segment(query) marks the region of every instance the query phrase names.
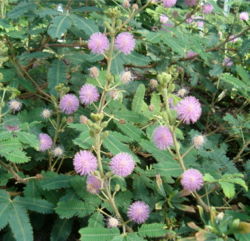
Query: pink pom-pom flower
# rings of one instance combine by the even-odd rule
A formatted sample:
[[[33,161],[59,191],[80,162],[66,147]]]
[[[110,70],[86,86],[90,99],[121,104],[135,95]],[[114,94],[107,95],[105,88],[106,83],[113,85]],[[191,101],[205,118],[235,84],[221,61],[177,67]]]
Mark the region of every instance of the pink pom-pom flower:
[[[96,170],[97,168],[97,160],[95,156],[89,151],[83,150],[85,151],[80,151],[75,154],[73,161],[74,168],[77,173],[81,175],[87,175]]]
[[[200,118],[202,111],[201,105],[198,99],[192,96],[187,96],[179,102],[175,108],[176,112],[177,110],[178,118],[181,120],[186,124],[194,123]]]
[[[105,34],[98,32],[97,33],[93,33],[88,41],[88,47],[94,55],[95,54],[103,54],[105,51],[109,49],[109,41]]]
[[[173,144],[173,138],[171,133],[168,127],[164,126],[160,126],[156,128],[153,133],[153,141],[156,147],[160,149],[160,150],[164,150],[166,149]]]
[[[163,2],[163,6],[167,8],[168,8],[172,7],[176,4],[177,0],[162,0]]]
[[[205,4],[202,6],[202,10],[204,14],[208,14],[212,13],[213,9],[214,9],[213,5],[209,4]]]
[[[181,180],[181,184],[185,190],[192,192],[197,191],[201,189],[203,185],[203,176],[200,171],[196,170],[198,169],[191,169],[193,168],[186,170],[182,175]]]
[[[87,191],[93,194],[97,194],[99,193],[102,186],[102,183],[100,179],[93,175],[89,175],[87,178]]]
[[[14,99],[12,100],[10,100],[9,103],[9,107],[11,110],[11,111],[15,112],[20,111],[21,107],[22,107],[22,103],[21,102]]]
[[[197,0],[184,0],[184,1],[186,5],[191,7],[196,5],[197,4]]]
[[[239,16],[240,20],[247,21],[249,20],[249,16],[248,12],[241,12]]]
[[[118,34],[115,40],[115,47],[120,51],[126,55],[130,54],[133,51],[135,47],[135,40],[132,34],[128,32],[123,32],[119,34]]]
[[[131,220],[139,224],[143,223],[147,220],[149,216],[150,210],[149,206],[144,202],[142,201],[136,201],[129,206],[127,214],[130,220]]]
[[[120,153],[116,155],[111,159],[110,166],[112,173],[118,176],[125,177],[131,174],[133,171],[135,167],[135,163],[132,156],[130,154],[126,153]]]
[[[233,62],[231,58],[227,57],[225,57],[223,61],[223,66],[230,67],[233,65]]]
[[[87,105],[92,103],[98,101],[99,97],[99,93],[97,88],[94,85],[90,84],[84,84],[81,88],[79,94],[80,99],[81,103]]]
[[[43,152],[50,149],[52,147],[53,143],[52,139],[51,138],[48,134],[44,133],[40,133],[39,135],[39,139],[40,145],[39,150]]]
[[[79,101],[77,97],[75,95],[71,94],[67,94],[63,96],[60,100],[59,106],[60,110],[66,114],[71,114],[78,110],[79,106]]]

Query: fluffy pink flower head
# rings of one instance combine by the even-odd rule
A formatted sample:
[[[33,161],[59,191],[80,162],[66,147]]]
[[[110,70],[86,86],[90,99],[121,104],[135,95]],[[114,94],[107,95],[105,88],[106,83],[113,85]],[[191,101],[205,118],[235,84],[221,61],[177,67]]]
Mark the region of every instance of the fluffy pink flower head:
[[[71,114],[78,110],[79,106],[79,101],[77,97],[75,95],[71,94],[67,94],[63,96],[60,100],[59,106],[62,112],[64,112],[66,114]]]
[[[233,60],[232,62],[231,58],[227,57],[225,57],[223,61],[223,66],[229,67],[233,65]]]
[[[119,224],[119,223],[118,219],[117,219],[113,217],[109,217],[107,221],[107,224],[108,228],[114,228],[118,226]]]
[[[191,7],[196,5],[197,4],[197,0],[184,0],[184,1],[186,5]]]
[[[135,40],[132,34],[128,32],[123,32],[119,34],[118,34],[115,40],[115,47],[120,51],[126,55],[130,54],[133,51],[135,47]]]
[[[83,150],[85,151],[80,151],[75,154],[73,161],[74,168],[77,173],[81,175],[87,175],[96,170],[97,168],[97,160],[95,156],[89,151]]]
[[[166,24],[169,20],[169,19],[166,15],[162,14],[160,16],[160,21],[162,24]]]
[[[48,134],[42,133],[39,134],[39,139],[40,145],[39,150],[43,152],[51,148],[53,144],[53,142],[51,138]]]
[[[235,36],[237,35],[233,35],[229,36],[229,41],[234,43],[235,42],[239,41],[241,39],[238,37]]]
[[[205,4],[202,6],[202,10],[204,14],[208,14],[212,13],[213,9],[214,9],[213,5],[209,4]]]
[[[191,50],[186,53],[186,58],[193,58],[198,55],[197,54],[197,53],[193,51],[192,52]]]
[[[126,153],[120,153],[116,155],[111,159],[110,166],[112,173],[118,176],[125,177],[131,174],[133,171],[135,167],[135,163],[132,156],[130,154]]]
[[[81,88],[79,94],[80,99],[81,103],[87,105],[92,103],[98,101],[99,97],[99,93],[97,88],[94,85],[90,84],[84,84]]]
[[[19,130],[19,126],[15,125],[6,125],[5,128],[6,129],[11,132],[18,131]]]
[[[196,170],[198,169],[192,169],[192,168],[187,170],[182,174],[181,183],[182,185],[185,190],[192,192],[200,190],[203,185],[203,176],[200,171]]]
[[[192,96],[187,96],[179,102],[175,108],[176,112],[177,110],[178,118],[181,120],[185,123],[187,124],[194,123],[200,118],[202,111],[201,105],[198,99]]]
[[[202,135],[196,135],[198,136],[194,136],[192,140],[193,144],[196,149],[199,149],[202,145],[203,147],[203,145],[205,142],[205,137]]]
[[[9,108],[14,112],[20,111],[21,107],[22,107],[22,103],[21,102],[14,99],[12,100],[10,100],[9,103]]]
[[[241,12],[239,16],[240,18],[240,20],[247,21],[249,20],[249,16],[248,12]]]
[[[172,7],[176,4],[177,0],[162,0],[163,2],[163,6],[167,8],[168,8]]]
[[[109,41],[105,34],[98,32],[91,34],[89,41],[88,39],[88,47],[94,55],[95,54],[103,54],[105,51],[109,49]]]
[[[129,218],[130,219],[135,222],[139,224],[143,223],[147,220],[149,216],[150,210],[149,206],[144,202],[142,201],[136,201],[129,206],[127,214]]]
[[[167,126],[160,126],[156,128],[153,133],[153,141],[156,147],[160,149],[160,150],[164,150],[166,149],[173,144],[173,138],[171,133]]]
[[[90,174],[87,178],[87,191],[93,194],[97,194],[99,193],[102,186],[102,183],[100,179],[95,176],[91,175]]]

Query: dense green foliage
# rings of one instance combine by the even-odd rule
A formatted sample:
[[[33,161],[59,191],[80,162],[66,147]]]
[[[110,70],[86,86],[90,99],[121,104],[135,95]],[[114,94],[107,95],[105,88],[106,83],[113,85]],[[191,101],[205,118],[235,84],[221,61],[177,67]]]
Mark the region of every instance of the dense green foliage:
[[[87,241],[208,240],[212,241],[234,240],[245,241],[250,240],[250,174],[250,117],[249,52],[250,48],[249,31],[249,22],[239,19],[239,13],[250,11],[249,1],[230,0],[228,5],[222,1],[207,0],[215,7],[211,14],[202,14],[202,0],[190,8],[181,0],[172,8],[164,8],[160,2],[153,3],[145,0],[132,1],[129,7],[124,7],[121,0],[66,0],[1,0],[0,5],[0,182],[0,241],[23,241],[44,240],[57,241],[78,240]],[[98,168],[94,174],[102,179],[103,185],[102,190],[97,196],[87,191],[86,176],[80,176],[74,171],[73,157],[80,150],[91,150],[98,159]],[[67,92],[79,96],[80,87],[87,82],[98,87],[101,97],[99,101],[90,105],[81,105],[74,114],[67,115],[60,110],[59,101]],[[184,97],[179,91],[184,89],[202,103],[202,116],[196,123],[188,125],[178,120],[176,111],[168,107],[170,98],[175,105]],[[125,178],[112,175],[109,166],[110,158],[122,152],[130,153],[136,163],[133,173]],[[181,176],[186,167],[200,170],[204,177],[204,187],[197,192],[187,193],[180,184]],[[150,216],[144,224],[137,224],[128,220],[127,210],[132,202],[142,200],[150,206]],[[165,150],[157,149],[152,140],[152,133],[158,125],[168,125],[174,138],[174,145]],[[131,32],[136,40],[136,47],[131,54],[126,55],[113,49],[112,41],[119,32]],[[87,42],[92,34],[98,32],[106,33],[111,42],[111,48],[104,54],[93,54],[88,48]],[[40,152],[39,133],[46,133],[52,137],[53,145],[51,150]],[[192,140],[197,134],[205,137],[205,144],[199,148],[194,147]],[[113,228],[107,228],[107,220],[109,216],[117,218],[120,224]],[[15,99],[22,103],[21,111],[13,111],[9,102]],[[124,71],[131,71],[134,81],[121,81]],[[94,66],[99,69],[99,77],[89,75],[89,69]],[[169,17],[168,27],[159,21],[163,14]],[[48,119],[41,114],[44,109],[52,110]],[[55,155],[55,147],[62,148],[63,154]],[[191,23],[186,22],[192,15],[198,17]],[[197,21],[203,21],[204,26],[197,26]],[[194,52],[192,56],[186,55],[190,51]],[[232,65],[226,62],[228,57]]]

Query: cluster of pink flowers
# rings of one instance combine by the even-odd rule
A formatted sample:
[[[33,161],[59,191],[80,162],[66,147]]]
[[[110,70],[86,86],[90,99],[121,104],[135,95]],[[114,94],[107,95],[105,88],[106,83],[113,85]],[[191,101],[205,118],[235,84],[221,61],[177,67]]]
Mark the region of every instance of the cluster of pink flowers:
[[[233,62],[231,58],[227,57],[225,57],[223,61],[223,66],[230,67],[233,65]]]
[[[98,101],[99,97],[99,93],[97,88],[94,85],[90,84],[86,84],[82,86],[80,90],[79,95],[81,103],[87,105],[92,103]]]
[[[84,150],[81,150],[75,154],[73,161],[74,168],[77,173],[81,175],[88,175],[90,174],[97,169],[97,159],[92,153],[92,152]]]
[[[185,4],[188,6],[192,7],[196,5],[197,4],[197,0],[184,0]]]
[[[80,100],[81,103],[86,105],[91,104],[94,102],[98,101],[99,97],[99,93],[97,88],[94,85],[90,84],[84,84],[81,88],[79,92],[79,96]],[[71,114],[78,110],[79,106],[79,102],[78,97],[72,94],[67,94],[63,96],[62,96],[60,100],[59,106],[60,110],[66,114]]]
[[[20,101],[13,99],[14,100],[10,100],[9,103],[9,107],[12,112],[16,112],[20,111],[21,107],[22,107],[22,103]]]
[[[173,144],[173,139],[172,134],[169,129],[168,127],[164,126],[160,126],[156,128],[153,133],[153,139],[155,146],[161,150],[165,150],[166,149]]]
[[[60,103],[59,106],[62,112],[64,112],[66,114],[71,114],[75,112],[77,109],[78,111],[79,105],[79,101],[77,97],[75,95],[71,94],[67,94],[65,95],[60,99]]]
[[[177,1],[178,0],[162,0],[163,4],[163,6],[167,8],[171,8],[171,7],[175,6],[175,5]]]
[[[188,96],[183,99],[176,105],[175,109],[178,115],[178,118],[184,122],[186,124],[195,123],[200,118],[202,111],[201,105],[198,99],[193,96]]]
[[[97,194],[99,193],[102,186],[102,184],[101,180],[97,177],[93,175],[88,175],[87,180],[87,191],[93,194]]]
[[[150,209],[148,205],[145,202],[141,201],[136,201],[129,206],[127,214],[130,220],[134,221],[136,223],[140,224],[145,222],[148,218],[150,213]]]
[[[249,20],[249,16],[248,12],[241,12],[239,16],[240,20],[247,21]]]
[[[111,159],[110,166],[112,173],[116,175],[121,177],[125,177],[131,174],[133,171],[135,167],[135,163],[132,156],[130,154],[126,153],[120,153],[116,155]]]
[[[202,7],[203,12],[204,14],[208,14],[212,13],[214,9],[213,5],[206,3],[208,4],[204,4]]]
[[[104,54],[109,48],[109,41],[106,35],[102,33],[98,32],[91,35],[89,40],[88,41],[88,47],[94,55],[95,54]],[[130,54],[134,49],[135,47],[135,40],[132,34],[128,32],[122,32],[117,35],[115,39],[115,48],[126,55]]]
[[[50,149],[52,147],[53,143],[52,139],[51,138],[48,134],[44,133],[40,133],[39,135],[39,139],[40,145],[39,150],[43,152]]]
[[[181,180],[181,184],[185,190],[192,192],[197,191],[201,189],[203,185],[203,176],[199,170],[190,168],[192,169],[190,169],[186,170],[182,175]]]

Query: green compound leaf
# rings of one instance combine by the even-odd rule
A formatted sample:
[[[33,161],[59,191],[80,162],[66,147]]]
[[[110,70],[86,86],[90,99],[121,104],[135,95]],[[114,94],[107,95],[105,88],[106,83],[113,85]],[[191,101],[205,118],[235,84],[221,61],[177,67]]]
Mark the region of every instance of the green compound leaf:
[[[66,200],[68,201],[63,201],[59,202],[57,207],[55,209],[56,213],[61,217],[59,218],[70,218],[74,216],[83,217],[88,215],[92,212],[94,208],[92,208],[85,204],[83,201],[79,200]]]
[[[75,15],[71,15],[70,17],[72,21],[74,26],[78,29],[83,31],[88,35],[90,35],[94,33],[99,32],[98,26],[94,23],[94,21],[87,19],[79,17]]]
[[[29,2],[20,2],[17,6],[8,13],[8,17],[12,19],[16,19],[20,17],[26,13],[31,10],[34,10],[36,8],[36,4]]]
[[[140,84],[137,89],[132,102],[132,111],[139,113],[141,112],[144,102],[145,104],[144,100],[145,90],[145,86],[142,84]]]
[[[143,224],[140,229],[139,227],[138,233],[140,236],[145,237],[162,237],[166,235],[167,231],[164,227],[164,224],[156,223],[152,223],[154,224]]]
[[[11,202],[11,207],[9,211],[9,219],[8,221],[13,234],[14,234],[15,239],[19,241],[33,241],[33,232],[27,212],[23,207],[18,204],[14,202]]]
[[[51,93],[55,95],[57,94],[55,90],[55,88],[58,84],[63,83],[66,81],[66,77],[67,69],[65,64],[60,60],[54,60],[51,65],[48,71],[48,77],[47,75],[48,81],[48,85],[50,92]]]
[[[50,241],[66,241],[68,238],[71,232],[73,223],[73,219],[57,219],[55,222],[54,226],[53,226],[50,238]]]
[[[52,19],[52,23],[49,28],[48,30],[48,34],[53,38],[59,38],[71,27],[72,23],[72,21],[70,17],[66,15],[62,15],[64,16],[57,16]]]
[[[61,175],[58,175],[54,176],[44,176],[44,177],[40,182],[41,188],[45,190],[53,190],[62,188],[66,188],[70,187],[70,181],[73,177],[71,176]]]
[[[53,211],[54,205],[46,200],[38,199],[36,198],[18,197],[15,199],[15,203],[16,203],[23,206],[24,207],[29,210],[44,214],[53,213]]]
[[[105,241],[109,241],[116,237],[117,236],[121,235],[120,234],[119,230],[116,228],[110,228],[110,229],[98,227],[90,228],[92,227],[86,227],[88,228],[84,228],[80,229],[79,233],[81,234],[81,241],[98,241],[96,240]]]

